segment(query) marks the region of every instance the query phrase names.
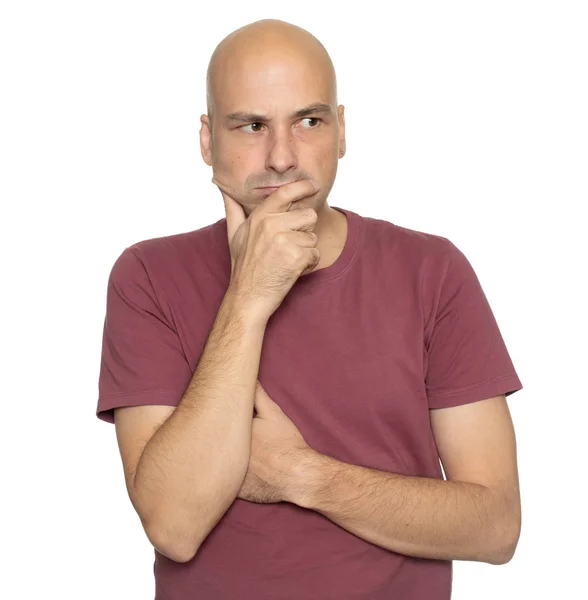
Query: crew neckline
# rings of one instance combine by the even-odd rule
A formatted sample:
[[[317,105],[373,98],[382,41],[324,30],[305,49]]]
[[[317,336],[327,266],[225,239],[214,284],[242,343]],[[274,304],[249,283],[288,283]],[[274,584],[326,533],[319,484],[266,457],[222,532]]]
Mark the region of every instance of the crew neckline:
[[[335,206],[330,207],[343,213],[347,218],[347,235],[345,243],[341,253],[332,265],[307,274],[298,278],[294,285],[300,289],[312,287],[319,283],[333,280],[344,274],[351,265],[361,240],[362,228],[362,220],[361,216],[351,210]],[[215,236],[226,263],[230,266],[230,257],[227,239],[227,229],[226,218],[222,218],[214,224]]]

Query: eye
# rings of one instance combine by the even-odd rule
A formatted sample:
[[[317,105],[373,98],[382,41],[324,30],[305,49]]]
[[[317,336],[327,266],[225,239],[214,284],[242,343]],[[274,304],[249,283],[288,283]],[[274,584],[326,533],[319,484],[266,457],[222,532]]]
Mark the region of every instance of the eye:
[[[256,122],[245,125],[240,128],[242,128],[249,127],[255,125],[261,125],[261,123]],[[253,133],[255,133],[258,131],[253,131]]]
[[[318,122],[322,121],[321,120],[321,119],[314,117],[307,117],[302,120],[306,120],[317,121],[317,125],[318,127]],[[314,127],[307,127],[310,128],[316,128],[316,126]]]
[[[306,129],[317,128],[319,123],[321,122],[321,118],[311,117],[307,117],[302,119],[303,121],[305,120],[316,121],[317,123],[316,125],[308,127],[302,127]],[[247,127],[259,126],[263,126],[263,124],[258,122],[254,122],[246,125],[241,126],[240,129],[243,129]],[[253,129],[255,130],[245,130],[252,133],[256,133],[260,131],[259,129],[257,130]]]

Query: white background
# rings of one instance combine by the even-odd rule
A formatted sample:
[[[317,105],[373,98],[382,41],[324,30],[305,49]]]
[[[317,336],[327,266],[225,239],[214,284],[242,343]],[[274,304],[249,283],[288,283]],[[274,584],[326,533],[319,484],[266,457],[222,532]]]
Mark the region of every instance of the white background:
[[[524,388],[508,399],[516,430],[524,523],[516,555],[507,565],[454,561],[453,599],[586,598],[586,498],[580,492],[586,472],[586,226],[582,212],[588,200],[588,22],[585,2],[552,1],[436,2],[244,2],[26,2],[3,2],[0,12],[0,167],[3,345],[2,532],[3,597],[145,600],[153,597],[153,551],[127,496],[114,428],[95,417],[107,277],[113,263],[125,247],[142,239],[193,230],[224,217],[222,198],[199,149],[200,114],[205,113],[205,71],[214,46],[232,30],[261,18],[280,18],[305,28],[323,41],[338,73],[339,102],[345,105],[347,149],[328,203],[407,227],[448,237],[465,253],[479,275]]]

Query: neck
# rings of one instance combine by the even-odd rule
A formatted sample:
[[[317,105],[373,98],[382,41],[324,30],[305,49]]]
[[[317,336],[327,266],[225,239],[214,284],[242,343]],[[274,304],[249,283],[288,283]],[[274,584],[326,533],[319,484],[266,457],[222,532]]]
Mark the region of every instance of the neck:
[[[317,222],[314,229],[314,233],[318,236],[317,247],[321,254],[320,260],[314,271],[330,266],[337,260],[344,248],[347,238],[347,219],[346,215],[339,211],[328,206],[326,201],[318,215]]]

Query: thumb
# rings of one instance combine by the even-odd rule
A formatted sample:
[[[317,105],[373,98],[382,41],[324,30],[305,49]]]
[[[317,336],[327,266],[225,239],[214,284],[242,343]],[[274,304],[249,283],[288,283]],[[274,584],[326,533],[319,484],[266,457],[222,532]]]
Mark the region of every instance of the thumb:
[[[256,390],[255,394],[254,399],[255,408],[258,414],[258,416],[262,416],[277,410],[281,412],[281,408],[275,403],[265,391],[257,379],[256,386]]]

